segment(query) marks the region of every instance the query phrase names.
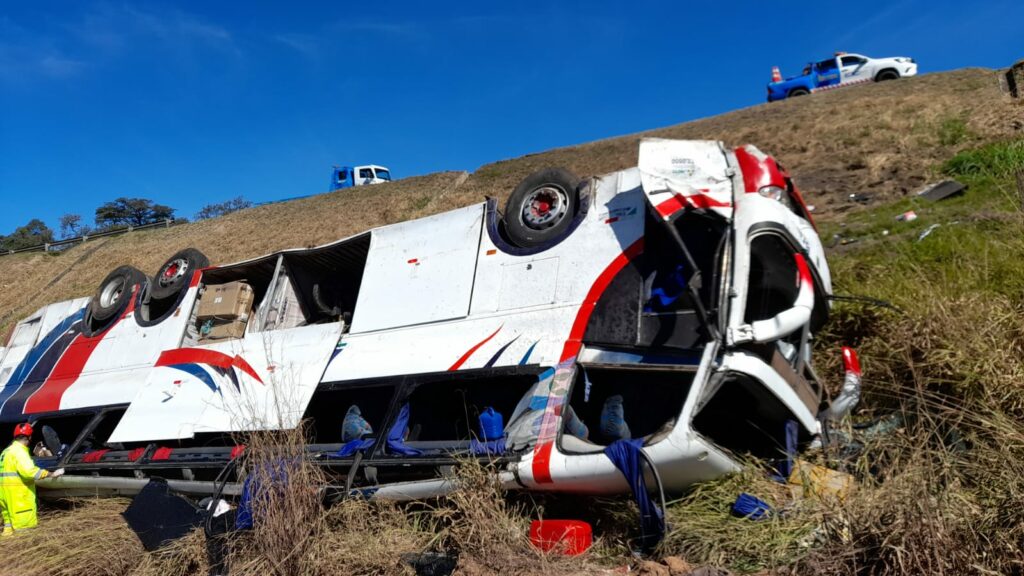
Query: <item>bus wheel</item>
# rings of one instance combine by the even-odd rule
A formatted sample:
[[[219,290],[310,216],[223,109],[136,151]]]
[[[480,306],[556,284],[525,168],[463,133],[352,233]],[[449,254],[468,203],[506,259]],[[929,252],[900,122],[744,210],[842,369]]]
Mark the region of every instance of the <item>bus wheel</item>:
[[[187,248],[176,253],[162,265],[154,278],[151,286],[150,295],[153,299],[162,300],[176,296],[182,289],[187,288],[195,271],[210,265],[208,258],[198,250],[191,248]]]
[[[110,273],[101,283],[96,293],[89,304],[89,315],[97,322],[104,322],[118,315],[126,308],[131,296],[134,286],[146,284],[146,277],[142,272],[131,266],[121,266]]]
[[[517,186],[508,200],[504,215],[505,230],[510,240],[516,245],[522,247],[535,247],[556,238],[568,228],[577,212],[579,205],[578,178],[566,169],[554,168],[539,171],[529,175]]]

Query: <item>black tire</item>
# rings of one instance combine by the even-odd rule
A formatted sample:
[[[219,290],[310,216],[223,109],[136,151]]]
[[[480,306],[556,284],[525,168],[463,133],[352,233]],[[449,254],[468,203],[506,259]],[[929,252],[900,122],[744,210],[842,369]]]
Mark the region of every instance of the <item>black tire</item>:
[[[96,293],[89,304],[89,314],[95,322],[103,323],[112,318],[119,315],[126,309],[135,285],[144,285],[147,279],[142,272],[131,266],[121,266],[110,273],[101,283]]]
[[[880,71],[876,76],[874,81],[878,82],[899,79],[900,77],[899,73],[895,70],[889,69]]]
[[[176,298],[179,293],[189,285],[194,271],[209,266],[209,259],[197,249],[187,248],[176,253],[165,262],[154,277],[150,289],[150,299],[162,300],[172,298]]]
[[[528,176],[517,186],[508,200],[503,218],[506,235],[511,242],[517,246],[527,248],[542,245],[559,237],[571,224],[579,208],[579,178],[567,170],[560,168],[540,170]]]
[[[788,96],[792,97],[805,96],[811,93],[805,88],[795,88],[789,92]]]

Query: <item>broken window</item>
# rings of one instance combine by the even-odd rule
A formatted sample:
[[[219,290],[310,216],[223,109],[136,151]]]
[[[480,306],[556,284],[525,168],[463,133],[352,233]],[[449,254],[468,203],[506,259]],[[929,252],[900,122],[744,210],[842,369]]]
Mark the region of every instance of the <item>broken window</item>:
[[[29,447],[35,457],[63,457],[71,448],[81,433],[96,416],[93,412],[40,418],[34,421],[33,425],[40,433],[39,437],[34,438],[35,442]],[[40,443],[52,453],[48,456],[39,453],[38,448]]]
[[[700,408],[693,421],[693,426],[696,431],[714,443],[733,452],[750,454],[759,458],[776,458],[785,453],[785,429],[787,421],[796,419],[791,411],[761,383],[749,376],[730,372],[722,377],[721,384],[707,403]]]
[[[242,338],[246,332],[288,329],[313,324],[342,321],[346,330],[350,323],[361,283],[371,235],[364,234],[334,244],[304,251],[294,251],[232,266],[213,269],[204,273],[202,291],[195,307],[187,341],[193,344],[230,338]]]
[[[37,316],[26,320],[18,324],[13,334],[10,339],[9,347],[13,348],[23,346],[30,346],[34,344],[41,330],[41,316]]]
[[[645,225],[644,251],[617,274],[598,302],[588,324],[583,340],[588,344],[636,347],[699,348],[706,339],[692,291],[696,290],[701,306],[708,312],[709,320],[714,323],[721,290],[722,278],[721,270],[728,229],[726,221],[716,216],[690,212],[677,219],[671,224],[666,224],[648,215]],[[693,261],[692,266],[668,229],[669,225],[675,227]]]
[[[784,239],[775,234],[759,234],[750,240],[750,258],[749,279],[745,312],[745,321],[749,323],[774,317],[779,313],[792,307],[799,291],[797,267],[794,258],[794,251]]]
[[[481,428],[481,413],[488,412],[491,421],[495,420],[493,413],[499,414],[503,424],[507,424],[516,407],[524,396],[531,390],[537,379],[535,374],[515,374],[429,382],[415,386],[405,401],[409,406],[408,428],[403,435],[408,446],[422,450],[460,448],[468,446],[471,439],[483,439]]]
[[[596,452],[617,440],[643,438],[645,445],[650,445],[668,436],[679,417],[693,381],[694,373],[689,367],[638,366],[610,367],[582,366],[578,369],[569,400],[569,408],[563,412],[563,427],[560,445],[568,452]]]
[[[304,419],[312,423],[309,442],[313,444],[342,444],[355,439],[377,439],[384,433],[385,421],[394,395],[395,387],[386,385],[373,385],[317,390],[308,405]]]

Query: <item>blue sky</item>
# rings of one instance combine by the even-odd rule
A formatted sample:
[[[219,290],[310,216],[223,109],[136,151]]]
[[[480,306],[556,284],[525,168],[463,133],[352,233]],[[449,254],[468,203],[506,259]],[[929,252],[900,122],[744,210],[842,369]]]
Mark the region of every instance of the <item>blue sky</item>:
[[[256,202],[326,191],[332,164],[381,162],[400,177],[454,169],[472,170],[485,163],[528,153],[682,122],[762,102],[772,64],[795,74],[803,63],[840,49],[880,56],[912,55],[925,73],[969,66],[1003,67],[1024,56],[1024,4],[1020,0],[772,3],[740,1],[709,4],[634,1],[630,2],[161,2],[5,2],[0,14],[0,235],[38,216],[55,228],[61,214],[78,213],[91,223],[95,206],[118,196],[143,196],[177,208],[179,215],[190,217],[203,205],[242,195]]]

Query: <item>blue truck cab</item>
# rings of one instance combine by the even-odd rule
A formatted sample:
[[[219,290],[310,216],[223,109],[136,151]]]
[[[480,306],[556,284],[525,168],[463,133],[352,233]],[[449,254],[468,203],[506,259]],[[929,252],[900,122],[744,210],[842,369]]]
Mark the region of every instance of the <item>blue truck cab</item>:
[[[357,186],[375,184],[392,181],[389,169],[383,166],[375,165],[363,165],[361,166],[334,166],[332,172],[330,187],[330,191]]]
[[[808,63],[799,76],[790,77],[780,81],[770,82],[767,86],[767,98],[768,102],[785,99],[791,96],[807,95],[824,86],[838,85],[842,79],[837,61],[837,57],[817,62]]]

